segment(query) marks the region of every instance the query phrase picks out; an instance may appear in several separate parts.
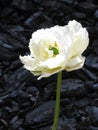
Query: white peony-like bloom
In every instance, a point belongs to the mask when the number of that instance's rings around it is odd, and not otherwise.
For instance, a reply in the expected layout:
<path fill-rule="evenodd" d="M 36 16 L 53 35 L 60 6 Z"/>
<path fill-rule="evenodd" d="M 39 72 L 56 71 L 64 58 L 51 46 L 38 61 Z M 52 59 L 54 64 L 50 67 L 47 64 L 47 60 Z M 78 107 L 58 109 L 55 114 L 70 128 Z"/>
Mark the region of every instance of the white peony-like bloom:
<path fill-rule="evenodd" d="M 50 28 L 42 29 L 38 30 L 32 34 L 32 39 L 31 37 L 29 45 L 30 51 L 30 55 L 26 56 L 20 56 L 20 59 L 24 65 L 24 67 L 33 73 L 35 75 L 40 77 L 37 79 L 41 79 L 43 77 L 48 77 L 58 72 L 63 70 L 70 71 L 76 70 L 81 68 L 84 64 L 85 58 L 82 54 L 85 50 L 87 47 L 89 42 L 88 33 L 86 29 L 82 27 L 80 23 L 74 20 L 68 23 L 68 25 L 64 26 L 55 26 Z"/>

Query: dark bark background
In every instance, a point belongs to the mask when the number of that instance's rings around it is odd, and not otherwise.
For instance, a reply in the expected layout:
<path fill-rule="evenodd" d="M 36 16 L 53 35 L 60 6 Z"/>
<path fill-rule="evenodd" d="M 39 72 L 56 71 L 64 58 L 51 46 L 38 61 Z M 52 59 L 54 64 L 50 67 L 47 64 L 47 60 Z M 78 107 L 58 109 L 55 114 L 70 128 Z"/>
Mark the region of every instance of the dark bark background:
<path fill-rule="evenodd" d="M 90 41 L 89 47 L 87 49 L 84 53 L 86 57 L 86 61 L 84 67 L 79 70 L 71 72 L 63 72 L 63 77 L 61 93 L 61 101 L 59 122 L 58 126 L 58 130 L 98 130 L 98 0 L 0 0 L 0 130 L 51 130 L 52 125 L 53 121 L 55 101 L 56 85 L 56 79 L 57 75 L 54 75 L 48 78 L 43 79 L 39 81 L 28 71 L 24 69 L 19 59 L 19 54 L 24 55 L 29 54 L 28 44 L 30 39 L 33 32 L 40 28 L 44 28 L 49 27 L 56 25 L 67 25 L 68 21 L 74 19 L 80 22 L 85 27 L 86 27 L 89 33 Z"/>

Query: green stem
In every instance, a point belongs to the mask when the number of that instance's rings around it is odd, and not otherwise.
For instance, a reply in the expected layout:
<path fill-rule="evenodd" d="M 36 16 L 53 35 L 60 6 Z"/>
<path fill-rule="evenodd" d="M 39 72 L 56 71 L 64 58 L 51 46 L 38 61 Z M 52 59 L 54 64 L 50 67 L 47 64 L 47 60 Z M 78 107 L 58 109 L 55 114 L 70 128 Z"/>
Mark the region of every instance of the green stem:
<path fill-rule="evenodd" d="M 53 126 L 52 130 L 57 130 L 58 120 L 59 116 L 60 104 L 60 97 L 61 89 L 62 75 L 62 71 L 58 73 L 57 81 L 57 85 L 56 96 L 56 100 L 55 113 Z"/>

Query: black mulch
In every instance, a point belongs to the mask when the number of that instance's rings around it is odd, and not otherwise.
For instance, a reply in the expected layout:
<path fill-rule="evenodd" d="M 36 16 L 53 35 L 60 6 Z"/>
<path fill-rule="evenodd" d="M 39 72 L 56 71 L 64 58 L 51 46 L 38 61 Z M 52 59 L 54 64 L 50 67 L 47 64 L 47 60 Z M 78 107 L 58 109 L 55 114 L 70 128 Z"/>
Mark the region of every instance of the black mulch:
<path fill-rule="evenodd" d="M 87 28 L 90 36 L 90 43 L 88 49 L 83 53 L 86 57 L 86 61 L 84 66 L 82 69 L 75 71 L 69 73 L 64 71 L 63 73 L 63 77 L 61 95 L 61 99 L 60 114 L 59 121 L 58 130 L 98 130 L 98 0 L 0 0 L 0 130 L 51 130 L 53 122 L 54 110 L 55 104 L 56 82 L 56 74 L 50 77 L 39 81 L 28 71 L 24 69 L 19 59 L 19 54 L 24 55 L 29 54 L 28 44 L 31 37 L 32 32 L 36 31 L 37 29 L 49 27 L 56 25 L 66 25 L 68 21 L 74 19 L 80 22 L 83 26 Z"/>

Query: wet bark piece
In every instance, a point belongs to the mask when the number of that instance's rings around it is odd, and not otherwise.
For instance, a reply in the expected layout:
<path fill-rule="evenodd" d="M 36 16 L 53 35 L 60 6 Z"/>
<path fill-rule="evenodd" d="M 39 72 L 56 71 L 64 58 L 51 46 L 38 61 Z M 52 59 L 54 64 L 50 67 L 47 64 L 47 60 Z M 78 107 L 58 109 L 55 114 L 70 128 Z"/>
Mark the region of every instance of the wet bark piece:
<path fill-rule="evenodd" d="M 37 12 L 32 15 L 27 19 L 25 20 L 24 25 L 30 28 L 31 29 L 35 30 L 39 28 L 42 28 L 49 27 L 53 26 L 52 20 L 46 15 L 45 16 L 44 12 L 40 11 L 38 12 Z"/>
<path fill-rule="evenodd" d="M 92 107 L 88 107 L 87 110 L 89 114 L 90 119 L 93 125 L 98 127 L 98 107 L 94 107 L 96 106 Z"/>
<path fill-rule="evenodd" d="M 34 125 L 41 124 L 47 123 L 46 124 L 52 121 L 54 116 L 54 113 L 55 101 L 50 101 L 46 103 L 45 103 L 37 108 L 27 113 L 25 117 L 25 122 L 30 125 Z"/>
<path fill-rule="evenodd" d="M 69 80 L 63 80 L 62 82 L 61 95 L 61 96 L 66 97 L 76 97 L 74 96 L 78 97 L 81 97 L 85 95 L 86 95 L 87 92 L 86 91 L 84 85 L 81 80 L 71 79 L 67 79 Z"/>
<path fill-rule="evenodd" d="M 93 14 L 96 9 L 96 7 L 93 3 L 89 2 L 84 2 L 79 5 L 79 10 L 80 10 L 88 15 Z M 88 7 L 88 5 L 89 5 L 89 6 Z"/>

